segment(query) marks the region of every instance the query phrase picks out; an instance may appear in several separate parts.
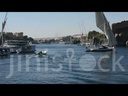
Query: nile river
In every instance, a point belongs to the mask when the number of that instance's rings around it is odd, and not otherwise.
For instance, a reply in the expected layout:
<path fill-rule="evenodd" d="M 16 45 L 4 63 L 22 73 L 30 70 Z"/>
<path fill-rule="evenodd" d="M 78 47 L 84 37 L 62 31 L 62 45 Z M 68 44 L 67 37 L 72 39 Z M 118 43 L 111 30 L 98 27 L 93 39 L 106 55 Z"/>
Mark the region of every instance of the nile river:
<path fill-rule="evenodd" d="M 109 52 L 85 52 L 85 46 L 72 45 L 56 44 L 37 44 L 36 47 L 36 51 L 37 53 L 42 50 L 44 50 L 44 49 L 48 51 L 48 56 L 40 57 L 34 54 L 12 54 L 8 57 L 4 58 L 0 58 L 0 84 L 128 84 L 128 47 L 116 47 L 115 51 L 113 53 Z"/>

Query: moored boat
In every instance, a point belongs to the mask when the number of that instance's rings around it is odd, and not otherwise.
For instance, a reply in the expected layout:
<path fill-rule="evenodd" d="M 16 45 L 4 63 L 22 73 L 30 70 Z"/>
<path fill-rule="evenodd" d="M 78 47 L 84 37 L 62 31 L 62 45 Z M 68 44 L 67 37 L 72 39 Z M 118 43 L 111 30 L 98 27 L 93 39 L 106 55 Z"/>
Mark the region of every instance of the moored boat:
<path fill-rule="evenodd" d="M 87 49 L 86 52 L 103 52 L 112 51 L 114 49 L 112 48 L 96 48 L 98 49 L 94 48 L 89 48 L 91 49 Z"/>
<path fill-rule="evenodd" d="M 30 44 L 28 41 L 22 40 L 5 40 L 4 44 L 2 45 L 5 47 L 6 47 L 10 49 L 10 53 L 34 53 L 36 50 L 36 46 L 34 44 Z"/>

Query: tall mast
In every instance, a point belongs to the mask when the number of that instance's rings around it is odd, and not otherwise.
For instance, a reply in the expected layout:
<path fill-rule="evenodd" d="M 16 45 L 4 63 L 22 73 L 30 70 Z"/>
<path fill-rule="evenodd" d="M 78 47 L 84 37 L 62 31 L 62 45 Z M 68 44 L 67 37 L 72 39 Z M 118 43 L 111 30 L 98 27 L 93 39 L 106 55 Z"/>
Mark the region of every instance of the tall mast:
<path fill-rule="evenodd" d="M 2 44 L 1 44 L 3 47 L 4 40 L 3 36 L 3 32 L 5 27 L 5 25 L 7 21 L 7 12 L 6 12 L 4 20 L 4 22 L 2 22 L 2 29 L 1 34 Z"/>

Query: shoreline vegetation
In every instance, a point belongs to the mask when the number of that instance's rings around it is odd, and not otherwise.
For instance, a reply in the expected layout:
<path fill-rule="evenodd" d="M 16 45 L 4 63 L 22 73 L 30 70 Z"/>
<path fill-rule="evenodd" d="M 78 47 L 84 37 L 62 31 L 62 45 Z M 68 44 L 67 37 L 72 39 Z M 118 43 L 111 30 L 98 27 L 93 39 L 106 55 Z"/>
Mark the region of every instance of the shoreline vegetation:
<path fill-rule="evenodd" d="M 94 30 L 93 31 L 89 31 L 88 34 L 82 34 L 84 33 L 80 34 L 76 34 L 67 36 L 59 37 L 43 38 L 37 39 L 30 37 L 26 35 L 23 35 L 23 32 L 21 32 L 17 33 L 21 35 L 15 36 L 17 35 L 8 35 L 8 33 L 10 34 L 14 34 L 11 32 L 5 33 L 4 31 L 3 38 L 4 36 L 4 41 L 7 40 L 22 40 L 30 42 L 34 44 L 72 44 L 85 45 L 85 43 L 90 44 L 98 45 L 105 44 L 107 41 L 105 34 L 101 32 L 98 32 Z M 127 43 L 127 42 L 122 45 L 122 44 L 115 45 L 118 46 L 128 46 Z M 121 39 L 120 41 L 119 36 L 116 37 L 117 42 L 121 42 Z M 2 43 L 1 39 L 0 41 L 0 45 Z"/>

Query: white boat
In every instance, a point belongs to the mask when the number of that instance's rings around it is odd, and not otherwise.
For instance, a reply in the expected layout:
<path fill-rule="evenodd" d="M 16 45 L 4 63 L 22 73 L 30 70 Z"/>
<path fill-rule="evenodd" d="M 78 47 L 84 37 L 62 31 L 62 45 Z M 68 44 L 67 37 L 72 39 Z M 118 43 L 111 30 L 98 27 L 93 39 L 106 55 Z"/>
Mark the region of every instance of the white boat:
<path fill-rule="evenodd" d="M 0 50 L 0 57 L 7 56 L 11 53 L 10 52 L 9 48 L 3 46 L 3 41 L 4 37 L 3 39 L 3 33 L 7 19 L 7 12 L 4 19 L 4 22 L 2 24 L 2 28 L 0 38 L 2 42 L 1 41 Z"/>
<path fill-rule="evenodd" d="M 96 22 L 97 27 L 104 32 L 105 36 L 106 36 L 108 41 L 107 44 L 109 46 L 105 46 L 97 48 L 91 48 L 86 50 L 86 52 L 100 52 L 113 51 L 114 46 L 117 44 L 114 34 L 111 29 L 109 23 L 106 18 L 103 12 L 95 12 Z"/>
<path fill-rule="evenodd" d="M 34 53 L 36 50 L 36 46 L 32 44 L 28 44 L 30 43 L 24 40 L 5 40 L 4 44 L 2 45 L 5 47 L 10 49 L 10 53 Z"/>
<path fill-rule="evenodd" d="M 106 46 L 100 48 L 91 48 L 86 50 L 86 52 L 107 52 L 107 51 L 112 51 L 114 47 L 106 47 Z M 104 48 L 105 47 L 105 48 Z"/>
<path fill-rule="evenodd" d="M 36 54 L 42 56 L 43 55 L 47 55 L 47 51 L 46 50 L 42 50 L 44 51 L 40 51 L 40 52 Z"/>

